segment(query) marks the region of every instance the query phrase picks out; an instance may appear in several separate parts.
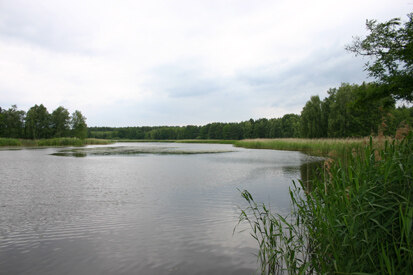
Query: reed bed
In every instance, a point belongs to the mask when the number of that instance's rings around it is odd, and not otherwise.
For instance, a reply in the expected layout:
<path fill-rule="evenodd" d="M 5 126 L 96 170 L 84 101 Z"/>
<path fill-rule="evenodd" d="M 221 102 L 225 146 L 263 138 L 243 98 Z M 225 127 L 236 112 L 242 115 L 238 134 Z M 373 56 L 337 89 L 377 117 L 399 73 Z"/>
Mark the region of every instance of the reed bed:
<path fill-rule="evenodd" d="M 257 149 L 265 149 L 282 150 L 299 151 L 316 156 L 331 157 L 340 157 L 344 156 L 350 152 L 358 152 L 369 143 L 369 138 L 357 138 L 335 139 L 313 139 L 291 138 L 283 138 L 279 139 L 248 139 L 237 141 L 233 144 L 238 147 Z M 373 138 L 373 143 L 376 148 L 382 148 L 386 140 L 387 142 L 390 138 L 379 137 L 377 138 Z"/>
<path fill-rule="evenodd" d="M 10 138 L 0 138 L 0 146 L 22 146 L 22 142 L 18 139 Z"/>
<path fill-rule="evenodd" d="M 65 137 L 63 138 L 40 139 L 38 140 L 21 139 L 7 138 L 0 138 L 0 146 L 9 147 L 36 147 L 38 146 L 42 147 L 49 146 L 58 146 L 56 147 L 65 146 L 81 146 L 95 144 L 99 145 L 110 144 L 114 141 L 99 139 L 87 139 L 71 138 Z"/>
<path fill-rule="evenodd" d="M 372 140 L 362 148 L 363 154 L 348 154 L 345 163 L 340 160 L 326 162 L 320 177 L 312 179 L 310 191 L 305 183 L 295 183 L 290 192 L 293 208 L 291 215 L 287 217 L 272 213 L 265 205 L 256 203 L 248 191 L 243 191 L 242 196 L 247 200 L 249 207 L 241 211 L 240 222 L 248 222 L 252 229 L 252 235 L 259 244 L 259 258 L 261 265 L 261 273 L 269 274 L 413 274 L 413 135 L 411 134 L 402 141 L 384 142 L 382 148 L 376 149 Z"/>

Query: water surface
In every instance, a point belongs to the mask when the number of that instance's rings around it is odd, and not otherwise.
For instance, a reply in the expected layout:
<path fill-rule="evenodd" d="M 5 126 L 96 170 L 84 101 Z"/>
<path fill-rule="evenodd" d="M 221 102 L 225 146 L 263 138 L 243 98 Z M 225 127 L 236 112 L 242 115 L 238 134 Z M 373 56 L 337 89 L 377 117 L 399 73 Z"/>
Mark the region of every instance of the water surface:
<path fill-rule="evenodd" d="M 232 234 L 240 213 L 238 207 L 246 207 L 237 189 L 250 191 L 257 201 L 269 203 L 275 211 L 287 213 L 290 208 L 288 190 L 292 180 L 300 178 L 300 166 L 315 160 L 298 152 L 242 149 L 219 144 L 118 143 L 105 146 L 88 146 L 79 159 L 75 154 L 52 155 L 68 149 L 56 148 L 0 151 L 0 274 L 253 274 L 258 266 L 256 259 L 257 245 L 247 232 Z M 136 153 L 129 154 L 93 154 L 97 148 L 111 148 L 97 151 L 122 151 L 127 147 Z"/>

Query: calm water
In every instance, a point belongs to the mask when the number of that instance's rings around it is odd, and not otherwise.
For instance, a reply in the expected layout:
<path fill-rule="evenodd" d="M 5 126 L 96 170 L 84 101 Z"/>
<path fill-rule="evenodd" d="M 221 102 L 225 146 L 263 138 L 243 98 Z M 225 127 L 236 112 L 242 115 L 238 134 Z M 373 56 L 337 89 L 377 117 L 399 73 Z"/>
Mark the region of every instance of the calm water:
<path fill-rule="evenodd" d="M 0 274 L 253 274 L 258 266 L 256 259 L 257 245 L 247 232 L 232 234 L 240 213 L 238 207 L 246 207 L 238 189 L 248 189 L 257 201 L 269 203 L 274 211 L 289 212 L 289 199 L 288 190 L 292 180 L 300 178 L 300 166 L 315 160 L 298 152 L 241 149 L 226 145 L 203 144 L 119 143 L 112 146 L 160 147 L 183 151 L 211 151 L 232 150 L 233 152 L 207 154 L 174 154 L 88 155 L 82 158 L 50 155 L 62 149 L 53 148 L 0 151 Z"/>

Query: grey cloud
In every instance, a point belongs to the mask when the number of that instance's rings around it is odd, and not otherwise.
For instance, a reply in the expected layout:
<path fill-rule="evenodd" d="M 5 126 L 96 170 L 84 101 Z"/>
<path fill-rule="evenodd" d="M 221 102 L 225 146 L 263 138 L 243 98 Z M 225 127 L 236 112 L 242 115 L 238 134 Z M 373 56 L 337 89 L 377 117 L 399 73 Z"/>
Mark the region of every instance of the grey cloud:
<path fill-rule="evenodd" d="M 257 95 L 266 96 L 273 100 L 275 94 L 278 99 L 272 103 L 271 107 L 288 107 L 305 103 L 311 95 L 317 94 L 321 95 L 325 95 L 327 89 L 339 86 L 343 82 L 359 83 L 366 80 L 366 75 L 363 71 L 363 61 L 354 58 L 339 47 L 334 47 L 334 50 L 318 50 L 306 59 L 299 63 L 293 64 L 286 64 L 285 67 L 273 64 L 258 68 L 254 68 L 243 72 L 238 75 L 237 80 L 250 87 Z"/>
<path fill-rule="evenodd" d="M 166 93 L 169 97 L 174 98 L 197 97 L 210 95 L 223 89 L 222 80 L 216 77 L 207 77 L 203 75 L 205 71 L 200 63 L 196 62 L 183 61 L 179 61 L 173 64 L 164 65 L 154 69 L 151 73 L 153 73 L 154 77 L 150 82 L 145 84 L 150 88 L 162 93 Z"/>
<path fill-rule="evenodd" d="M 86 54 L 92 54 L 91 50 L 85 47 L 83 42 L 88 39 L 88 35 L 84 30 L 73 28 L 72 24 L 76 23 L 76 18 L 60 18 L 59 14 L 47 9 L 46 7 L 42 7 L 40 3 L 21 1 L 6 1 L 1 3 L 0 10 L 0 37 L 17 40 L 30 45 L 35 45 L 52 51 L 61 52 L 74 52 Z"/>

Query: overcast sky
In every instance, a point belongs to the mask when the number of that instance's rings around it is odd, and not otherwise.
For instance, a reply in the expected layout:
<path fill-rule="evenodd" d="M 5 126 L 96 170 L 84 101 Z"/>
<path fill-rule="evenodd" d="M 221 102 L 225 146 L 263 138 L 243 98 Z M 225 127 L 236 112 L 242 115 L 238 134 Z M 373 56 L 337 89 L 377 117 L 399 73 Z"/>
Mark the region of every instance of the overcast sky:
<path fill-rule="evenodd" d="M 358 83 L 368 80 L 363 69 L 364 60 L 344 50 L 345 45 L 351 43 L 353 36 L 366 34 L 365 19 L 376 19 L 383 21 L 396 17 L 406 20 L 406 14 L 413 10 L 413 0 L 270 0 L 237 0 L 111 1 L 64 0 L 34 1 L 0 0 L 0 106 L 7 109 L 13 104 L 26 111 L 35 104 L 44 104 L 50 112 L 59 106 L 64 106 L 71 112 L 78 109 L 85 115 L 89 126 L 198 125 L 214 122 L 237 122 L 250 119 L 281 117 L 287 113 L 299 113 L 310 96 L 319 95 L 324 99 L 328 88 L 337 87 L 343 82 Z"/>

